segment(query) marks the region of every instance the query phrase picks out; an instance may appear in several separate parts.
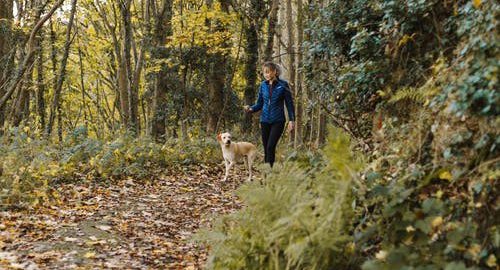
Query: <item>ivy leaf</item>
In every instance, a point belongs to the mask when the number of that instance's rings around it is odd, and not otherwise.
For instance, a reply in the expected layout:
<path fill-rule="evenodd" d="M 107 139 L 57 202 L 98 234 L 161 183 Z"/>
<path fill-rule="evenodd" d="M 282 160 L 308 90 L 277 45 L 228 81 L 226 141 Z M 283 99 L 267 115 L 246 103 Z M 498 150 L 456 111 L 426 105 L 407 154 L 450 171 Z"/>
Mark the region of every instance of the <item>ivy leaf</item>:
<path fill-rule="evenodd" d="M 431 217 L 429 217 L 423 220 L 420 220 L 416 222 L 415 227 L 419 229 L 423 232 L 427 234 L 431 232 L 432 229 L 431 224 Z"/>

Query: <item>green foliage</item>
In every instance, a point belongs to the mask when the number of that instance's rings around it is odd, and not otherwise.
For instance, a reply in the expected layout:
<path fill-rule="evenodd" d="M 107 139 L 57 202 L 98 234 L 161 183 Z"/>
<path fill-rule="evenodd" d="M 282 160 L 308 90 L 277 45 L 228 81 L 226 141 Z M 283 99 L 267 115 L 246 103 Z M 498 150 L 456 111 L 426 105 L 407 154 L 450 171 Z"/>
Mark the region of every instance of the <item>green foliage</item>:
<path fill-rule="evenodd" d="M 209 260 L 209 269 L 307 269 L 346 268 L 351 262 L 349 257 L 352 250 L 351 238 L 348 233 L 348 226 L 352 216 L 351 199 L 351 189 L 359 164 L 351 154 L 349 138 L 337 130 L 332 130 L 324 152 L 325 164 L 319 171 L 307 171 L 294 162 L 288 162 L 281 166 L 276 166 L 263 182 L 244 185 L 238 192 L 246 207 L 237 212 L 219 219 L 216 223 L 213 230 L 200 233 L 198 239 L 208 243 L 212 248 Z"/>
<path fill-rule="evenodd" d="M 409 100 L 416 103 L 421 103 L 422 105 L 425 101 L 425 97 L 422 94 L 422 93 L 413 88 L 402 88 L 404 89 L 399 89 L 398 92 L 391 96 L 391 97 L 388 102 L 391 103 L 395 103 L 399 101 L 405 100 Z"/>
<path fill-rule="evenodd" d="M 1 205 L 5 207 L 16 206 L 36 205 L 50 200 L 53 194 L 50 189 L 60 181 L 83 181 L 98 178 L 120 178 L 129 177 L 143 178 L 155 173 L 155 168 L 189 164 L 198 162 L 211 163 L 219 159 L 219 146 L 215 139 L 198 139 L 192 142 L 185 142 L 174 140 L 168 140 L 164 145 L 155 143 L 149 138 L 145 137 L 134 138 L 125 134 L 109 141 L 101 141 L 88 137 L 87 130 L 83 127 L 78 127 L 59 145 L 47 141 L 34 134 L 27 128 L 23 129 L 15 128 L 2 138 L 0 146 L 0 152 L 4 153 L 0 158 L 0 166 L 2 172 L 0 176 L 0 197 Z"/>
<path fill-rule="evenodd" d="M 499 144 L 498 119 L 499 98 L 498 87 L 499 52 L 498 47 L 498 3 L 494 1 L 459 1 L 453 3 L 435 0 L 413 1 L 398 1 L 357 0 L 353 1 L 331 1 L 327 6 L 313 8 L 314 17 L 308 29 L 311 40 L 306 43 L 306 61 L 304 67 L 309 79 L 310 89 L 316 92 L 335 116 L 353 115 L 357 119 L 356 123 L 346 122 L 360 137 L 370 135 L 371 115 L 377 108 L 382 116 L 373 141 L 374 150 L 369 157 L 371 161 L 362 173 L 364 181 L 354 188 L 355 211 L 353 235 L 357 255 L 370 258 L 362 264 L 363 269 L 497 269 L 498 247 L 498 196 Z"/>
<path fill-rule="evenodd" d="M 405 124 L 393 119 L 385 121 L 385 141 L 378 143 L 372 155 L 372 160 L 363 173 L 364 185 L 355 191 L 356 205 L 356 218 L 359 222 L 355 228 L 355 242 L 360 251 L 371 250 L 363 255 L 373 257 L 363 264 L 363 269 L 456 269 L 486 269 L 495 267 L 498 256 L 498 225 L 493 217 L 498 210 L 495 206 L 498 193 L 497 175 L 499 167 L 497 146 L 495 140 L 489 139 L 499 137 L 491 118 L 473 118 L 464 122 L 455 118 L 445 111 L 434 114 L 422 111 Z M 413 138 L 412 143 L 408 143 L 408 138 Z"/>
<path fill-rule="evenodd" d="M 312 5 L 310 9 L 311 20 L 306 31 L 310 38 L 304 43 L 305 51 L 304 71 L 308 79 L 308 87 L 316 93 L 327 109 L 340 119 L 355 115 L 356 121 L 345 121 L 346 125 L 351 128 L 356 136 L 366 137 L 372 124 L 371 114 L 376 108 L 388 110 L 394 115 L 408 117 L 404 110 L 400 110 L 398 101 L 404 100 L 437 108 L 446 107 L 459 116 L 469 113 L 483 115 L 497 115 L 499 106 L 498 80 L 499 56 L 498 46 L 499 40 L 497 32 L 499 4 L 494 1 L 484 1 L 474 5 L 472 1 L 458 2 L 454 4 L 439 0 L 411 1 L 394 0 L 390 1 L 364 0 L 353 1 L 330 1 L 326 6 Z M 431 89 L 432 94 L 424 98 L 420 95 Z M 438 63 L 440 72 L 435 71 Z M 425 84 L 426 91 L 420 91 Z"/>
<path fill-rule="evenodd" d="M 500 7 L 497 1 L 487 1 L 479 7 L 474 7 L 471 1 L 458 9 L 457 22 L 457 34 L 460 39 L 460 41 L 456 47 L 456 58 L 451 61 L 449 70 L 449 74 L 444 74 L 444 83 L 443 92 L 439 100 L 447 101 L 450 110 L 460 116 L 464 115 L 468 111 L 480 115 L 492 115 L 499 116 L 500 95 L 498 91 L 498 82 L 500 63 L 499 59 L 500 51 L 498 46 L 500 39 L 495 29 L 498 29 L 498 18 Z"/>

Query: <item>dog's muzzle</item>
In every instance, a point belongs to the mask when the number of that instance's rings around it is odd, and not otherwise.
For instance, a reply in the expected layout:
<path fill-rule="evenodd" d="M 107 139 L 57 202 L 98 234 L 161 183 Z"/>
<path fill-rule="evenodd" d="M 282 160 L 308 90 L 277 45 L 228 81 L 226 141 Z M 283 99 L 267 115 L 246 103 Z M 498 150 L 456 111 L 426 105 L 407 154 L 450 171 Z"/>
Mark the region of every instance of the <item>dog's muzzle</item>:
<path fill-rule="evenodd" d="M 231 141 L 227 141 L 226 144 L 228 147 L 231 143 Z"/>

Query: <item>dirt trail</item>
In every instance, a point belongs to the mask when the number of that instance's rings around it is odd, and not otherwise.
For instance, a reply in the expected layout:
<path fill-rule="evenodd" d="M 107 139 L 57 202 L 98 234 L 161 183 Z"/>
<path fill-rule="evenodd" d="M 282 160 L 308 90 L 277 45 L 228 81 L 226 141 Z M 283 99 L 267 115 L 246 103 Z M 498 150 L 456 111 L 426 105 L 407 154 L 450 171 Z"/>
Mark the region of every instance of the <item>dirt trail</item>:
<path fill-rule="evenodd" d="M 245 177 L 245 172 L 239 170 L 226 182 L 221 182 L 223 172 L 220 167 L 197 165 L 163 171 L 155 178 L 144 181 L 136 181 L 131 179 L 107 183 L 67 184 L 59 188 L 61 196 L 59 205 L 28 211 L 8 211 L 0 212 L 0 269 L 177 269 L 201 269 L 206 259 L 206 250 L 190 241 L 190 236 L 201 227 L 208 227 L 214 217 L 241 207 L 233 193 L 235 189 Z"/>

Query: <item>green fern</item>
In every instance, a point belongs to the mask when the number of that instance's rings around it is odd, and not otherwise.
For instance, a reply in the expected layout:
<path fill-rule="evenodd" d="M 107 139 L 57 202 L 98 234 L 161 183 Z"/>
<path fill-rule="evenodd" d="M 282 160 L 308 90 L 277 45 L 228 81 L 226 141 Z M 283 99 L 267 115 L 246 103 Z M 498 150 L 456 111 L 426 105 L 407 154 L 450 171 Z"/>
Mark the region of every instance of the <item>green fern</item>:
<path fill-rule="evenodd" d="M 286 163 L 282 166 L 275 166 L 272 173 L 265 179 L 263 185 L 256 183 L 245 185 L 237 192 L 246 207 L 231 215 L 221 218 L 214 226 L 213 230 L 205 230 L 197 235 L 197 240 L 207 243 L 212 247 L 207 269 L 349 269 L 348 262 L 344 249 L 351 239 L 346 228 L 352 218 L 351 207 L 351 184 L 358 166 L 350 150 L 350 142 L 348 136 L 336 129 L 331 129 L 327 146 L 324 150 L 325 160 L 330 161 L 318 172 L 305 171 L 295 163 Z"/>
<path fill-rule="evenodd" d="M 441 58 L 440 57 L 434 66 L 434 70 L 435 74 L 428 79 L 423 85 L 417 88 L 413 87 L 405 87 L 397 90 L 395 94 L 391 96 L 388 102 L 391 103 L 396 103 L 402 101 L 410 101 L 417 104 L 426 104 L 435 96 L 440 93 L 440 89 L 436 80 L 438 73 L 442 68 Z"/>
<path fill-rule="evenodd" d="M 388 102 L 391 103 L 396 103 L 404 100 L 407 101 L 411 101 L 418 104 L 422 104 L 425 103 L 426 98 L 425 97 L 423 91 L 418 91 L 421 89 L 417 89 L 412 87 L 406 87 L 408 88 L 403 88 L 399 90 L 393 95 L 391 97 Z"/>

